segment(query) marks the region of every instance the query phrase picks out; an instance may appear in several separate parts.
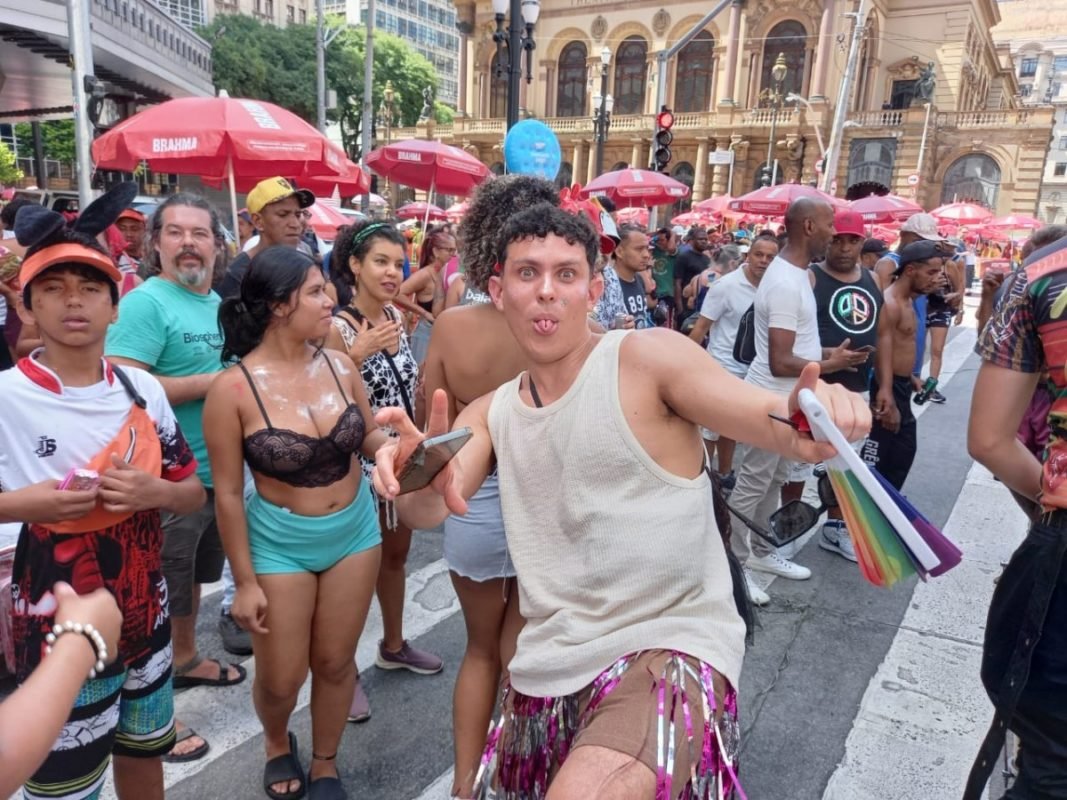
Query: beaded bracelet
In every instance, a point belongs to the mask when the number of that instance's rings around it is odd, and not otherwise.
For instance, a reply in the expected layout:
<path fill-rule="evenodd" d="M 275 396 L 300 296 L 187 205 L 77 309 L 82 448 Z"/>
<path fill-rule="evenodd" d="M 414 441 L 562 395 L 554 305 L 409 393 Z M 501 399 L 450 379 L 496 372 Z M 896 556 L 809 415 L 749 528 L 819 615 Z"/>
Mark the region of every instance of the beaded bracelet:
<path fill-rule="evenodd" d="M 67 633 L 75 633 L 83 635 L 88 639 L 95 652 L 96 660 L 94 665 L 89 672 L 89 679 L 94 678 L 105 669 L 105 664 L 108 659 L 108 652 L 106 643 L 103 637 L 91 623 L 76 623 L 68 620 L 61 624 L 56 623 L 46 637 L 46 653 L 51 654 L 53 646 L 59 637 Z"/>

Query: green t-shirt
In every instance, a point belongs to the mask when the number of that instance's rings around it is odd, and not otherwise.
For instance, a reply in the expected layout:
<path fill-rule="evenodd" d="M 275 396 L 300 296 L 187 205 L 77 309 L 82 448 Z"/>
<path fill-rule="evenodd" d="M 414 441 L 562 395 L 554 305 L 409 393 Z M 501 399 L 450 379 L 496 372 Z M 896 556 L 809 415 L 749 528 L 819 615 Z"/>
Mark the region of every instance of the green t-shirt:
<path fill-rule="evenodd" d="M 153 374 L 165 377 L 179 377 L 221 371 L 221 337 L 218 321 L 219 296 L 213 291 L 206 295 L 196 293 L 163 278 L 152 277 L 125 296 L 120 303 L 118 319 L 109 329 L 105 349 L 105 355 L 131 359 L 147 364 Z M 198 462 L 197 474 L 206 487 L 213 486 L 202 425 L 203 399 L 198 399 L 174 407 L 175 416 Z"/>
<path fill-rule="evenodd" d="M 657 297 L 674 297 L 675 256 L 657 247 L 652 250 L 653 261 L 652 273 L 655 283 Z"/>

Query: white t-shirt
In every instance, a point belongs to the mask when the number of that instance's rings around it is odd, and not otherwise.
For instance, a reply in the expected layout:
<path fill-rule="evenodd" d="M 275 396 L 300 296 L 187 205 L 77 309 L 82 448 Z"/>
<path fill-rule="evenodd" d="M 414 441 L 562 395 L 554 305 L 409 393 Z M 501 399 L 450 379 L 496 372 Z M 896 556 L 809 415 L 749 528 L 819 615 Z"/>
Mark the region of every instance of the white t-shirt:
<path fill-rule="evenodd" d="M 716 361 L 732 374 L 743 379 L 749 367 L 735 360 L 733 356 L 734 346 L 741 318 L 753 303 L 757 292 L 757 287 L 750 282 L 743 268 L 739 268 L 712 282 L 709 286 L 700 310 L 700 315 L 714 323 L 710 332 L 707 348 Z"/>
<path fill-rule="evenodd" d="M 16 367 L 0 373 L 0 394 L 5 400 L 0 412 L 0 491 L 14 491 L 45 480 L 61 480 L 71 468 L 82 468 L 113 439 L 130 412 L 132 399 L 105 361 L 105 380 L 86 387 L 64 387 L 56 374 L 39 362 L 37 350 L 27 359 L 22 359 Z M 179 428 L 161 385 L 155 377 L 140 368 L 123 367 L 133 386 L 146 402 L 146 412 L 155 423 L 163 456 L 162 477 L 177 482 L 196 471 L 196 461 Z"/>
<path fill-rule="evenodd" d="M 778 256 L 770 264 L 755 295 L 755 329 L 756 355 L 746 376 L 748 382 L 777 392 L 790 393 L 795 383 L 796 377 L 783 378 L 772 376 L 769 363 L 769 328 L 795 331 L 793 355 L 809 361 L 820 361 L 822 356 L 817 320 L 817 306 L 807 269 L 798 267 Z"/>

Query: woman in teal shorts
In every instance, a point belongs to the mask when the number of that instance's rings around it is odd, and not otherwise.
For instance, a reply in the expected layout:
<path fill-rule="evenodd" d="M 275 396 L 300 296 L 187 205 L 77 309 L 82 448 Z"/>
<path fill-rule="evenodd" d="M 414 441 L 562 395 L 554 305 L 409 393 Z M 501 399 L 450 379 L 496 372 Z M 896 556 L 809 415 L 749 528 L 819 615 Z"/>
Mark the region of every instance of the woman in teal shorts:
<path fill-rule="evenodd" d="M 271 247 L 254 257 L 238 296 L 224 302 L 219 311 L 224 363 L 238 361 L 215 380 L 205 400 L 204 425 L 215 488 L 218 524 L 238 589 L 231 613 L 252 635 L 256 664 L 253 698 L 264 732 L 267 762 L 263 782 L 267 796 L 280 800 L 344 798 L 335 759 L 355 681 L 355 649 L 368 612 L 379 567 L 381 538 L 376 508 L 355 456 L 361 453 L 369 457 L 388 439 L 374 424 L 359 371 L 347 355 L 309 344 L 323 340 L 331 325 L 332 301 L 325 291 L 325 278 L 310 258 L 290 247 Z M 312 679 L 312 758 L 306 779 L 288 719 L 310 668 Z M 243 498 L 243 463 L 252 470 L 256 489 L 246 505 Z"/>

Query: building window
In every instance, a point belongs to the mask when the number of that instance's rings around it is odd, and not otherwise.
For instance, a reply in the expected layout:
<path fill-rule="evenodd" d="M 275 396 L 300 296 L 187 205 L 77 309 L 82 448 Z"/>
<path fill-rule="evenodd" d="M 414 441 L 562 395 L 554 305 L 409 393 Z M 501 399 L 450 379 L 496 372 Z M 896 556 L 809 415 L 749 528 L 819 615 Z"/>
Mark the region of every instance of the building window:
<path fill-rule="evenodd" d="M 677 62 L 674 110 L 680 112 L 695 112 L 709 110 L 713 80 L 714 39 L 707 30 L 701 32 L 680 51 Z"/>
<path fill-rule="evenodd" d="M 273 7 L 273 0 L 264 0 L 265 4 L 265 14 L 268 16 L 273 17 L 274 12 Z"/>
<path fill-rule="evenodd" d="M 1067 55 L 1055 56 L 1053 63 L 1053 71 L 1057 73 L 1062 72 L 1067 72 Z"/>
<path fill-rule="evenodd" d="M 977 153 L 962 157 L 953 163 L 946 172 L 943 180 L 942 203 L 959 202 L 973 202 L 991 209 L 996 207 L 1001 177 L 1001 170 L 995 161 L 988 155 Z"/>
<path fill-rule="evenodd" d="M 1057 162 L 1054 166 L 1053 176 L 1060 177 L 1067 176 L 1067 162 Z"/>
<path fill-rule="evenodd" d="M 1061 136 L 1059 142 L 1059 150 L 1067 150 L 1067 136 Z"/>
<path fill-rule="evenodd" d="M 891 88 L 890 105 L 893 110 L 901 110 L 909 108 L 916 94 L 917 90 L 918 80 L 913 78 L 912 80 L 894 80 Z"/>
<path fill-rule="evenodd" d="M 1038 61 L 1037 57 L 1025 57 L 1021 59 L 1019 75 L 1021 77 L 1033 77 L 1036 73 Z"/>
<path fill-rule="evenodd" d="M 1030 84 L 1024 84 L 1020 86 L 1020 97 L 1027 97 L 1031 96 L 1033 86 Z"/>
<path fill-rule="evenodd" d="M 761 73 L 761 89 L 775 89 L 771 72 L 779 54 L 784 55 L 787 71 L 782 87 L 782 94 L 794 93 L 801 94 L 805 76 L 806 63 L 807 33 L 803 25 L 796 20 L 788 20 L 775 25 L 769 33 L 765 42 Z"/>
<path fill-rule="evenodd" d="M 507 113 L 508 78 L 506 72 L 501 72 L 498 77 L 499 54 L 494 54 L 491 64 L 489 77 L 490 83 L 489 118 L 505 118 Z"/>
<path fill-rule="evenodd" d="M 647 71 L 647 42 L 641 36 L 632 36 L 625 39 L 616 52 L 614 79 L 614 113 L 621 115 L 639 114 L 643 112 Z"/>
<path fill-rule="evenodd" d="M 560 117 L 576 117 L 584 115 L 587 73 L 587 48 L 583 42 L 571 42 L 561 52 L 558 62 L 556 115 Z"/>
<path fill-rule="evenodd" d="M 295 21 L 295 7 L 292 5 L 287 5 L 287 22 L 291 23 Z"/>
<path fill-rule="evenodd" d="M 676 215 L 690 210 L 692 203 L 692 190 L 695 179 L 695 171 L 693 165 L 687 162 L 681 162 L 676 166 L 672 172 L 672 177 L 689 187 L 691 193 L 687 197 L 679 200 L 672 205 L 672 214 Z"/>
<path fill-rule="evenodd" d="M 299 20 L 300 24 L 307 24 L 307 13 L 306 9 L 299 9 Z"/>

